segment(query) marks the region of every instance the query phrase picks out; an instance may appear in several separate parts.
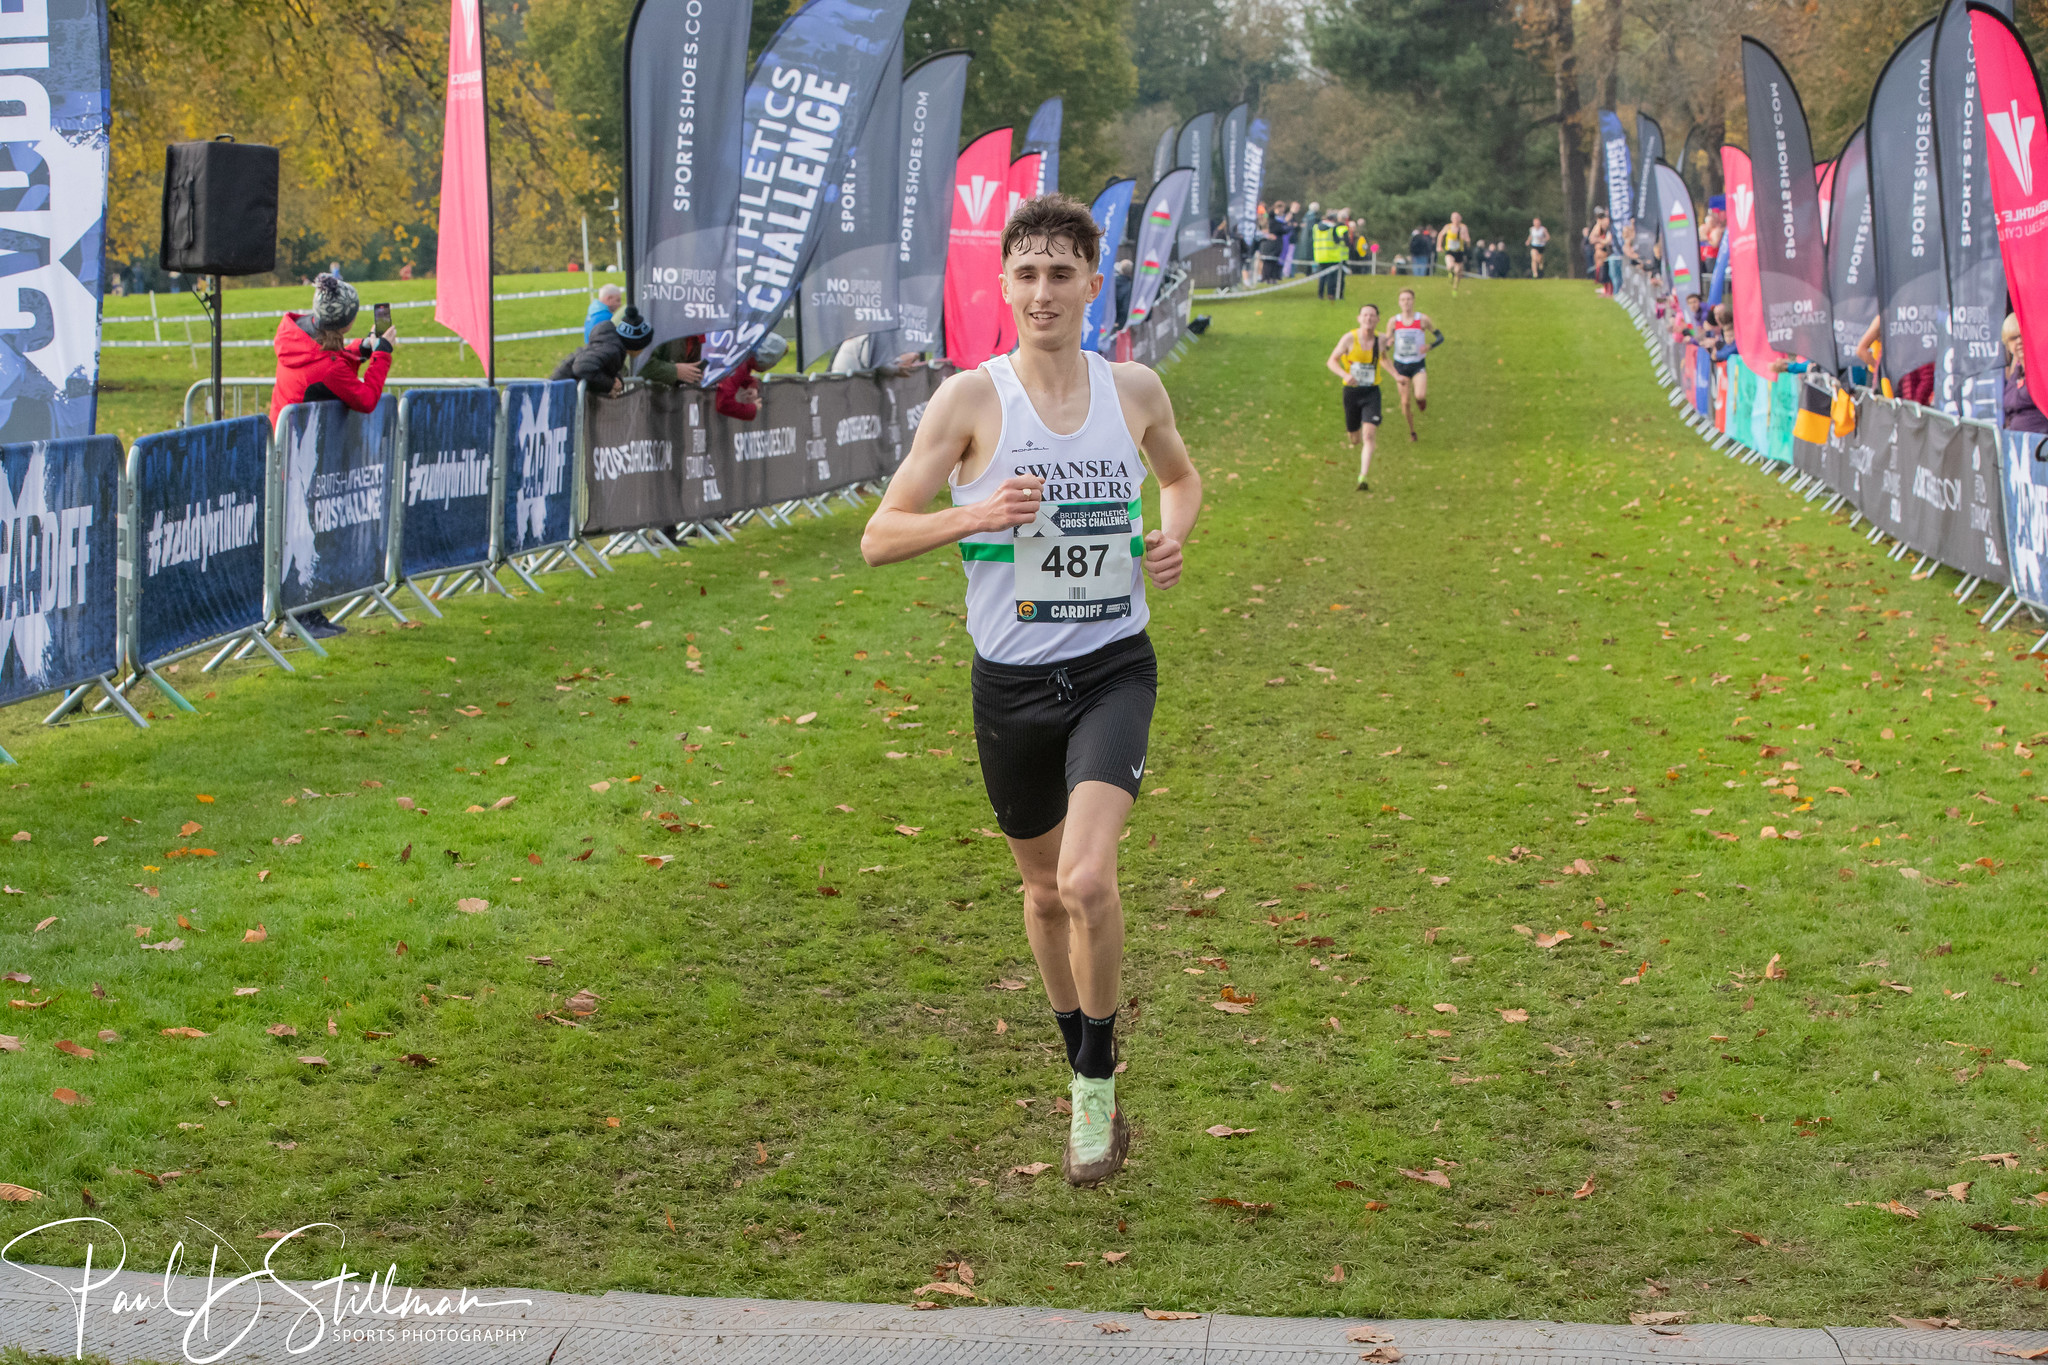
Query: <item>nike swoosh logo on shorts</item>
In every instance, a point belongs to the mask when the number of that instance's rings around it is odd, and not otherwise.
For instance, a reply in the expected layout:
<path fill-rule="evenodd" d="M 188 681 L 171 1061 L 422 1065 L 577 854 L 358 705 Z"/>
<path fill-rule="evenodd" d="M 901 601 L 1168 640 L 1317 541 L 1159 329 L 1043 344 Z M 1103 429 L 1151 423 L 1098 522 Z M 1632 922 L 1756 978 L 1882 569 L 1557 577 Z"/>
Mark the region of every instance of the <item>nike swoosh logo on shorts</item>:
<path fill-rule="evenodd" d="M 1132 767 L 1133 778 L 1142 778 L 1142 764 Z"/>

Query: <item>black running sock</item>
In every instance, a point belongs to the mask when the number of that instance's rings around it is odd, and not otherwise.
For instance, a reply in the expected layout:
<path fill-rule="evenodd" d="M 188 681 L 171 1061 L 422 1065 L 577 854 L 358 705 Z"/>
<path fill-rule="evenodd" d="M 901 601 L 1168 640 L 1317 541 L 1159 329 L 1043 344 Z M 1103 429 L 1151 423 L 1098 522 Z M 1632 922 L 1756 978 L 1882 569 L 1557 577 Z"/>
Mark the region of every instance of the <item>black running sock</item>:
<path fill-rule="evenodd" d="M 1077 1068 L 1077 1061 L 1083 1041 L 1083 1012 L 1077 1007 L 1070 1011 L 1063 1012 L 1054 1010 L 1054 1017 L 1064 1040 L 1070 1068 Z"/>
<path fill-rule="evenodd" d="M 1108 1018 L 1098 1019 L 1082 1016 L 1081 1040 L 1073 1066 L 1077 1074 L 1090 1079 L 1105 1079 L 1113 1076 L 1115 1067 L 1114 1042 L 1116 1012 L 1112 1011 Z"/>

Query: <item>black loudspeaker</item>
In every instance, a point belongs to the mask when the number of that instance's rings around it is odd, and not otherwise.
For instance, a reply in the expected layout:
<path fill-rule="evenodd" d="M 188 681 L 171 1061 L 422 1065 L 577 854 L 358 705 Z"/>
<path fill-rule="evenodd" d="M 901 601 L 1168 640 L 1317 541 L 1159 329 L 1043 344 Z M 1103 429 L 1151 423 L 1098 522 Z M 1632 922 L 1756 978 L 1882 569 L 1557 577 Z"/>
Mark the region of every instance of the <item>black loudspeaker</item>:
<path fill-rule="evenodd" d="M 274 146 L 243 144 L 224 139 L 168 145 L 162 211 L 161 268 L 201 275 L 237 276 L 269 272 L 275 268 L 280 154 Z"/>

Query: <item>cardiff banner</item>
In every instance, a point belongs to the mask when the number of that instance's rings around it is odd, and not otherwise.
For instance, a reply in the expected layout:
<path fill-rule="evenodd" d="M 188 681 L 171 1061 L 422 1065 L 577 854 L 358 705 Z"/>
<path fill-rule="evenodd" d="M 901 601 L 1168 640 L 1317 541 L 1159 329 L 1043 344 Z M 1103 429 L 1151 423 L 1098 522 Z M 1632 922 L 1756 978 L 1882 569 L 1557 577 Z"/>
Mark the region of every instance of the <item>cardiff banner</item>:
<path fill-rule="evenodd" d="M 90 436 L 95 428 L 109 154 L 110 78 L 105 0 L 27 0 L 0 6 L 0 39 L 13 40 L 0 81 L 0 101 L 21 106 L 22 113 L 0 115 L 0 210 L 9 220 L 4 243 L 12 267 L 0 295 L 0 443 Z"/>
<path fill-rule="evenodd" d="M 1665 155 L 1664 139 L 1659 122 L 1647 114 L 1637 111 L 1636 180 L 1633 189 L 1632 212 L 1636 227 L 1637 258 L 1649 265 L 1660 230 L 1661 215 L 1655 197 L 1659 186 L 1655 168 Z"/>
<path fill-rule="evenodd" d="M 1883 318 L 1881 373 L 1896 385 L 1914 370 L 1936 362 L 1947 305 L 1947 284 L 1935 169 L 1931 67 L 1935 23 L 1931 19 L 1908 37 L 1890 57 L 1873 90 L 1866 127 L 1878 292 Z"/>
<path fill-rule="evenodd" d="M 1996 421 L 2001 415 L 2002 328 L 2007 287 L 2000 258 L 1990 188 L 1985 125 L 1965 0 L 1949 0 L 1937 25 L 1932 57 L 1935 156 L 1948 286 L 1948 324 L 1938 339 L 1935 395 L 1939 406 L 1956 415 Z M 2010 5 L 1992 7 L 2011 17 Z"/>
<path fill-rule="evenodd" d="M 1873 234 L 1874 230 L 1867 164 L 1867 136 L 1860 126 L 1849 138 L 1834 163 L 1828 249 L 1829 287 L 1834 343 L 1833 367 L 1839 374 L 1855 363 L 1856 347 L 1879 310 Z"/>
<path fill-rule="evenodd" d="M 1197 115 L 1184 125 L 1177 140 L 1176 165 L 1192 169 L 1187 203 L 1180 217 L 1177 254 L 1189 259 L 1210 244 L 1212 233 L 1214 139 L 1216 114 L 1209 112 Z"/>
<path fill-rule="evenodd" d="M 129 454 L 130 510 L 136 537 L 131 555 L 132 633 L 128 651 L 135 664 L 151 663 L 188 646 L 260 625 L 264 620 L 265 567 L 262 541 L 265 501 L 265 459 L 271 433 L 267 417 L 254 415 L 156 433 L 138 439 Z"/>
<path fill-rule="evenodd" d="M 2023 353 L 2029 357 L 2048 353 L 2033 348 L 2048 347 L 2048 138 L 2044 138 L 2044 107 L 2038 78 L 2028 50 L 2010 20 L 1998 10 L 1973 3 L 1969 7 L 1976 70 L 1992 146 L 1987 149 L 1991 199 L 1994 207 L 2003 268 L 2021 332 Z"/>
<path fill-rule="evenodd" d="M 1760 42 L 1744 36 L 1741 45 L 1755 203 L 1756 245 L 1767 343 L 1778 352 L 1826 362 L 1832 358 L 1833 346 L 1825 255 L 1812 151 L 1806 118 L 1795 87 L 1774 54 Z"/>
<path fill-rule="evenodd" d="M 90 437 L 0 446 L 0 527 L 5 530 L 4 598 L 0 598 L 0 703 L 11 702 L 113 672 L 118 665 L 119 604 L 117 586 L 119 500 L 123 455 L 115 436 Z"/>
<path fill-rule="evenodd" d="M 1099 271 L 1103 277 L 1103 286 L 1088 306 L 1082 339 L 1083 349 L 1107 352 L 1117 325 L 1113 266 L 1118 245 L 1123 239 L 1135 191 L 1135 181 L 1128 178 L 1114 181 L 1099 194 L 1091 207 L 1091 215 L 1102 232 Z"/>
<path fill-rule="evenodd" d="M 1166 266 L 1172 258 L 1181 216 L 1185 212 L 1193 170 L 1185 166 L 1169 172 L 1151 191 L 1139 226 L 1134 256 L 1133 282 L 1126 327 L 1135 330 L 1159 297 Z"/>
<path fill-rule="evenodd" d="M 370 414 L 353 411 L 334 400 L 289 405 L 280 415 L 273 458 L 279 470 L 281 505 L 273 519 L 280 522 L 277 606 L 293 611 L 387 582 L 388 481 L 396 439 L 397 398 L 387 393 Z"/>
<path fill-rule="evenodd" d="M 798 311 L 798 356 L 801 369 L 853 336 L 893 330 L 897 322 L 898 279 L 896 241 L 902 190 L 899 172 L 902 63 L 900 36 L 887 57 L 882 85 L 841 167 L 837 183 L 824 186 L 825 222 L 803 278 Z"/>
<path fill-rule="evenodd" d="M 1059 157 L 1063 112 L 1063 100 L 1056 96 L 1045 100 L 1035 113 L 1027 127 L 1022 146 L 1023 155 L 1039 155 L 1036 181 L 1031 196 L 1057 191 L 1059 187 Z"/>
<path fill-rule="evenodd" d="M 502 390 L 505 470 L 500 536 L 496 554 L 501 558 L 567 542 L 573 533 L 570 473 L 579 385 L 573 380 L 519 381 L 505 385 Z"/>
<path fill-rule="evenodd" d="M 891 62 L 899 52 L 903 19 L 910 0 L 808 0 L 777 32 L 759 58 L 746 94 L 735 252 L 738 261 L 735 329 L 707 337 L 707 385 L 732 370 L 776 324 L 796 291 L 798 274 L 821 236 L 831 207 L 824 188 L 838 183 L 859 132 L 884 85 L 893 98 L 901 90 Z"/>
<path fill-rule="evenodd" d="M 1752 371 L 1767 371 L 1781 356 L 1772 349 L 1766 327 L 1764 300 L 1761 289 L 1756 206 L 1750 157 L 1739 149 L 1724 145 L 1721 149 L 1728 220 L 1722 253 L 1727 257 L 1734 318 L 1734 332 L 1739 353 Z"/>
<path fill-rule="evenodd" d="M 624 207 L 629 297 L 652 327 L 656 343 L 734 326 L 737 288 L 735 234 L 742 162 L 742 127 L 752 0 L 706 5 L 700 0 L 638 0 L 626 32 L 625 51 Z"/>
<path fill-rule="evenodd" d="M 1656 179 L 1654 199 L 1660 213 L 1663 266 L 1667 288 L 1682 302 L 1702 294 L 1704 283 L 1700 277 L 1696 219 L 1689 190 L 1676 170 L 1661 163 L 1654 163 Z"/>
<path fill-rule="evenodd" d="M 1244 147 L 1248 121 L 1248 104 L 1242 103 L 1229 110 L 1222 121 L 1221 146 L 1224 177 L 1225 220 L 1233 237 L 1243 240 L 1239 229 L 1244 217 Z"/>
<path fill-rule="evenodd" d="M 493 387 L 411 389 L 399 399 L 400 452 L 399 525 L 392 566 L 394 579 L 486 563 L 490 558 L 492 486 L 498 399 Z"/>
<path fill-rule="evenodd" d="M 1598 111 L 1603 168 L 1607 189 L 1608 205 L 1612 228 L 1617 240 L 1626 240 L 1633 227 L 1631 196 L 1634 189 L 1627 135 L 1616 113 L 1608 108 Z"/>
<path fill-rule="evenodd" d="M 944 281 L 944 317 L 946 352 L 953 364 L 963 369 L 975 368 L 996 352 L 1001 313 L 1005 310 L 998 285 L 1002 267 L 1000 237 L 1005 219 L 1012 130 L 1005 126 L 978 137 L 957 157 Z"/>
<path fill-rule="evenodd" d="M 970 56 L 962 51 L 933 56 L 912 69 L 903 80 L 899 119 L 901 185 L 893 240 L 898 281 L 896 333 L 875 351 L 878 359 L 905 351 L 937 352 L 941 351 L 947 251 L 960 120 Z"/>

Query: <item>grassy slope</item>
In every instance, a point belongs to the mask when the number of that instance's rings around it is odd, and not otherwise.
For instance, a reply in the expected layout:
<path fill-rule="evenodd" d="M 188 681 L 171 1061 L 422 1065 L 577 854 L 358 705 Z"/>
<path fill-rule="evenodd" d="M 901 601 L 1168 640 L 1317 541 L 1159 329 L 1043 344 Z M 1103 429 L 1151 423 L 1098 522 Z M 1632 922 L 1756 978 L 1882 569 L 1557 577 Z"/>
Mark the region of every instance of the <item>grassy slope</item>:
<path fill-rule="evenodd" d="M 989 824 L 973 756 L 954 560 L 862 569 L 852 513 L 592 582 L 557 575 L 545 600 L 465 601 L 419 631 L 356 632 L 313 674 L 249 670 L 213 685 L 199 717 L 31 734 L 31 707 L 0 720 L 0 740 L 25 760 L 0 820 L 35 837 L 6 847 L 0 960 L 57 1001 L 11 1017 L 0 1175 L 53 1195 L 0 1213 L 0 1235 L 78 1207 L 81 1184 L 156 1258 L 194 1215 L 237 1239 L 326 1217 L 349 1228 L 352 1260 L 398 1262 L 404 1280 L 896 1301 L 958 1254 L 993 1301 L 1319 1313 L 1616 1319 L 1643 1307 L 1803 1324 L 1939 1312 L 1979 1325 L 2039 1322 L 2041 1297 L 1992 1278 L 2038 1271 L 2048 1210 L 2011 1207 L 2044 1185 L 2039 779 L 2013 747 L 2048 724 L 2023 636 L 1980 637 L 1967 615 L 1758 474 L 1709 454 L 1666 413 L 1622 314 L 1575 284 L 1474 286 L 1454 301 L 1432 280 L 1423 298 L 1449 334 L 1422 445 L 1389 442 L 1369 495 L 1354 493 L 1325 354 L 1341 311 L 1301 298 L 1213 306 L 1218 323 L 1169 381 L 1210 492 L 1185 587 L 1154 599 L 1164 692 L 1127 856 L 1130 1171 L 1095 1193 L 1006 1172 L 1057 1156 L 1066 1069 L 1037 987 L 1017 920 L 1016 877 Z M 581 1030 L 535 1019 L 582 986 L 605 1000 Z M 1812 809 L 1760 788 L 1790 760 Z M 1258 996 L 1246 1018 L 1211 1009 L 1223 983 Z M 121 1032 L 88 1063 L 51 1043 Z M 186 940 L 178 953 L 140 949 L 134 924 Z M 1448 1192 L 1399 1175 L 1453 1161 Z M 1546 953 L 1511 926 L 1575 934 Z M 1967 1207 L 1921 1191 L 1974 1178 Z M 1204 1202 L 1222 1195 L 1276 1207 L 1261 1217 Z M 63 1084 L 95 1101 L 72 1109 L 42 1097 Z M 161 1189 L 123 1171 L 189 1171 Z M 2016 1171 L 1966 1162 L 2017 1151 Z"/>

